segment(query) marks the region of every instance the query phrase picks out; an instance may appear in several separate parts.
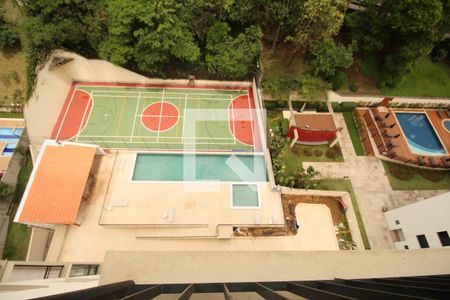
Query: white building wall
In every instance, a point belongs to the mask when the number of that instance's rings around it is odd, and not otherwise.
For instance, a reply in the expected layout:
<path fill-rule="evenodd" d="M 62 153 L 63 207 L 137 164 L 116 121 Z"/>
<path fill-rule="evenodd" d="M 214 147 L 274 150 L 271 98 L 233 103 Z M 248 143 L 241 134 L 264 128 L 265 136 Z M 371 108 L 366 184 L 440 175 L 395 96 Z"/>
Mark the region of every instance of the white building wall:
<path fill-rule="evenodd" d="M 395 242 L 396 249 L 403 250 L 407 246 L 411 249 L 419 249 L 421 248 L 417 239 L 417 235 L 425 234 L 430 248 L 438 248 L 442 247 L 440 240 L 437 233 L 442 231 L 446 231 L 450 234 L 450 191 L 438 196 L 409 205 L 400 208 L 394 209 L 384 213 L 388 226 L 392 230 L 401 229 L 405 238 L 404 241 Z M 397 219 L 400 224 L 395 224 Z"/>

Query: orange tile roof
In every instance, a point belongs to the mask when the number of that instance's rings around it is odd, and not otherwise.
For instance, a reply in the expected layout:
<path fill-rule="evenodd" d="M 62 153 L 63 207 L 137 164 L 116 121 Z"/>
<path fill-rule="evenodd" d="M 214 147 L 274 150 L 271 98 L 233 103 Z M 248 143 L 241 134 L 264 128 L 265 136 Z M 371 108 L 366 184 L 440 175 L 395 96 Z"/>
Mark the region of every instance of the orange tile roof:
<path fill-rule="evenodd" d="M 74 224 L 76 219 L 96 150 L 96 147 L 70 144 L 54 145 L 56 144 L 46 144 L 42 149 L 23 197 L 17 220 L 24 223 L 68 224 Z"/>

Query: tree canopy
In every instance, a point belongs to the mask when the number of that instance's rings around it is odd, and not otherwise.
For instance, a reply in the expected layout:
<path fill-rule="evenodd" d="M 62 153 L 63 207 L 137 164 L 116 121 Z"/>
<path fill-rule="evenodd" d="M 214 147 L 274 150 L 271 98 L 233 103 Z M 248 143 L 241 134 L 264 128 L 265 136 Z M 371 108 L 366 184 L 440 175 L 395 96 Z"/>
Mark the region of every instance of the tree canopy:
<path fill-rule="evenodd" d="M 230 35 L 231 28 L 227 23 L 221 22 L 217 22 L 208 32 L 206 51 L 206 61 L 209 71 L 216 74 L 220 74 L 224 77 L 228 77 L 241 78 L 247 74 L 248 70 L 252 68 L 253 62 L 259 57 L 260 51 L 260 42 L 261 34 L 258 26 L 251 26 L 245 29 L 245 32 L 240 34 L 234 38 Z"/>

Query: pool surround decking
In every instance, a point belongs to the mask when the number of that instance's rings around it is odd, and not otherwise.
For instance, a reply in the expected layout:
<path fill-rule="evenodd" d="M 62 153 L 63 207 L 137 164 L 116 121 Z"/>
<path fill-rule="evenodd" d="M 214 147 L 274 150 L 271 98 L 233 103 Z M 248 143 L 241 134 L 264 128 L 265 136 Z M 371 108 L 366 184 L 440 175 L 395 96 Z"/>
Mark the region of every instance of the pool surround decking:
<path fill-rule="evenodd" d="M 380 154 L 394 160 L 418 166 L 429 167 L 450 168 L 450 162 L 448 162 L 450 150 L 450 133 L 443 126 L 443 120 L 438 110 L 432 109 L 397 109 L 382 107 L 367 109 L 365 108 L 357 109 L 358 114 L 362 116 Z M 395 115 L 396 112 L 405 113 L 423 113 L 427 116 L 428 120 L 446 153 L 439 155 L 431 155 L 416 154 L 412 152 L 402 129 Z"/>

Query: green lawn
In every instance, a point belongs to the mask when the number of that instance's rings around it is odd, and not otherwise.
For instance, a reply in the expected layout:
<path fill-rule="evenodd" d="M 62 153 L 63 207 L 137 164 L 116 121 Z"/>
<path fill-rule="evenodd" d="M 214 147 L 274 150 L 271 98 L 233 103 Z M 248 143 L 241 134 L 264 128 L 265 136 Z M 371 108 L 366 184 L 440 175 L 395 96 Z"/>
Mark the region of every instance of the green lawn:
<path fill-rule="evenodd" d="M 450 67 L 443 63 L 433 63 L 429 57 L 422 57 L 417 61 L 415 69 L 410 74 L 406 76 L 404 80 L 394 88 L 381 88 L 382 93 L 386 95 L 399 96 L 424 97 L 450 97 Z"/>
<path fill-rule="evenodd" d="M 343 162 L 344 160 L 342 154 L 338 156 L 334 159 L 328 158 L 325 153 L 329 147 L 328 145 L 317 145 L 313 146 L 305 145 L 297 145 L 293 146 L 301 149 L 301 153 L 299 154 L 294 153 L 289 146 L 287 143 L 281 156 L 285 162 L 286 166 L 286 175 L 294 175 L 302 164 L 302 162 Z M 311 153 L 310 157 L 304 154 L 305 149 L 309 149 Z M 315 151 L 319 151 L 323 154 L 320 156 L 316 156 Z"/>
<path fill-rule="evenodd" d="M 5 247 L 4 255 L 4 259 L 13 260 L 25 260 L 28 248 L 29 241 L 31 233 L 31 229 L 25 225 L 12 222 L 16 213 L 19 204 L 32 170 L 33 166 L 32 161 L 30 156 L 28 154 L 26 165 L 22 167 L 19 173 L 18 178 L 18 182 L 15 190 L 14 197 L 14 207 L 10 217 L 10 221 Z"/>
<path fill-rule="evenodd" d="M 362 219 L 357 201 L 353 189 L 352 185 L 350 180 L 346 179 L 328 179 L 324 180 L 320 180 L 319 184 L 314 188 L 320 190 L 341 191 L 345 191 L 349 193 L 358 224 L 359 230 L 360 230 L 362 239 L 366 250 L 370 250 L 370 244 L 366 232 Z"/>
<path fill-rule="evenodd" d="M 357 155 L 360 156 L 364 156 L 365 154 L 363 146 L 360 139 L 358 131 L 355 124 L 353 116 L 351 112 L 343 112 L 344 119 L 349 133 L 352 141 L 353 146 Z"/>
<path fill-rule="evenodd" d="M 450 189 L 450 172 L 446 171 L 427 170 L 386 162 L 382 162 L 387 176 L 393 190 L 429 190 Z M 400 174 L 396 176 L 393 173 L 394 168 Z M 424 176 L 435 179 L 433 181 L 424 177 Z M 400 180 L 399 176 L 405 178 Z"/>

